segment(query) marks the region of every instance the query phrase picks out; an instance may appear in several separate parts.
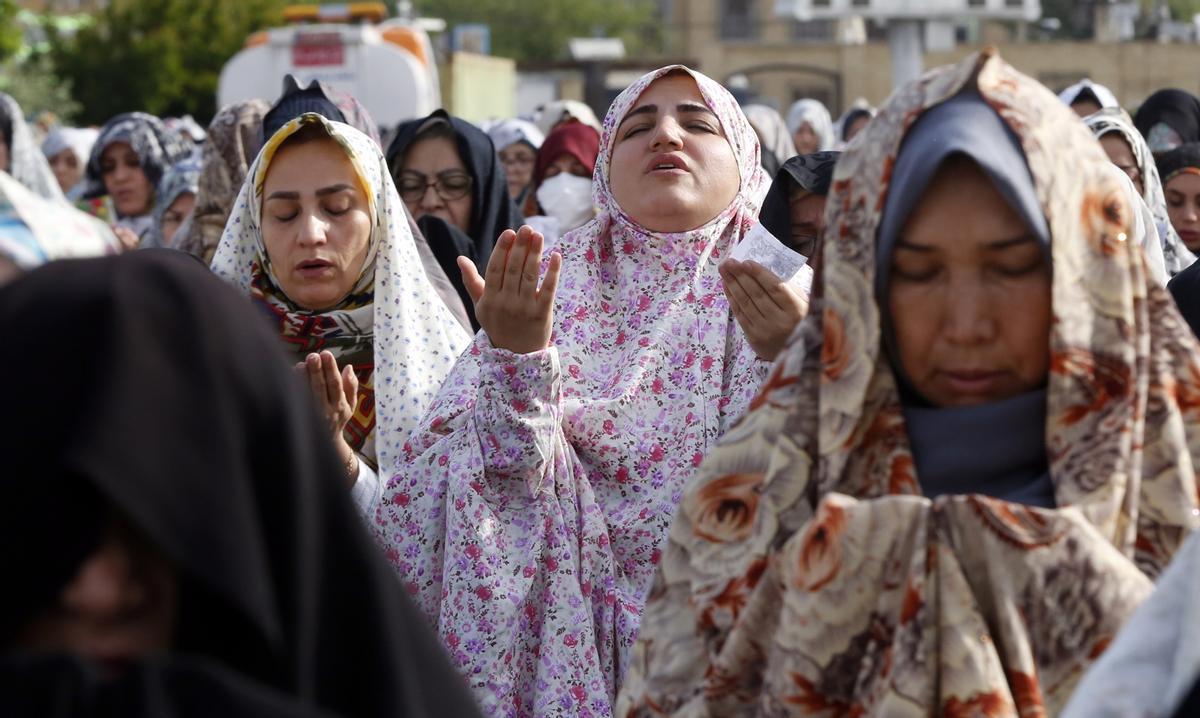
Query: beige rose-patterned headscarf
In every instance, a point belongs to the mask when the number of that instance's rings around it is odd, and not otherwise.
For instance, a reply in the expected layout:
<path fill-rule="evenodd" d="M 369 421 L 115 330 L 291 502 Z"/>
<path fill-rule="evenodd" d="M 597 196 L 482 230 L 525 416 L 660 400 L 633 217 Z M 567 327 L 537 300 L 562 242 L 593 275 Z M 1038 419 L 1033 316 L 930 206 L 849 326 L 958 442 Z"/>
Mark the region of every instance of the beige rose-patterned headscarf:
<path fill-rule="evenodd" d="M 1197 525 L 1196 461 L 1200 456 L 1200 365 L 1195 341 L 1165 291 L 1148 278 L 1143 251 L 1125 238 L 1130 210 L 1095 139 L 1049 91 L 987 52 L 933 72 L 896 92 L 838 165 L 828 207 L 822 294 L 743 421 L 727 433 L 687 488 L 649 601 L 618 705 L 618 715 L 937 715 L 1040 716 L 1060 711 L 1078 680 L 1143 598 L 1188 531 Z M 880 347 L 880 315 L 873 293 L 876 231 L 901 140 L 920 115 L 973 83 L 1020 140 L 1052 235 L 1053 282 L 1046 438 L 1057 509 L 1039 509 L 978 495 L 921 496 L 891 366 Z"/>

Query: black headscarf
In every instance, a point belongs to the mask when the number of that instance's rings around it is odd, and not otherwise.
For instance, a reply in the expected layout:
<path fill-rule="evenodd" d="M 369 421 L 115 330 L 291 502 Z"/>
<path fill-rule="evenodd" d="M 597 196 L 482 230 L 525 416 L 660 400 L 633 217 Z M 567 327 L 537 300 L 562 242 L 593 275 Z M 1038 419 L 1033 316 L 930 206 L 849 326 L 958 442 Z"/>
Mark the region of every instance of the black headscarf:
<path fill-rule="evenodd" d="M 439 109 L 427 117 L 401 124 L 386 154 L 389 167 L 395 177 L 406 152 L 420 133 L 431 121 L 439 119 L 448 123 L 453 130 L 460 157 L 473 180 L 472 193 L 473 202 L 469 234 L 474 251 L 471 257 L 481 271 L 485 268 L 493 246 L 500 233 L 507 229 L 519 229 L 522 216 L 508 194 L 506 178 L 490 137 L 476 126 Z"/>
<path fill-rule="evenodd" d="M 302 88 L 293 76 L 289 74 L 285 76 L 281 95 L 267 113 L 263 116 L 261 132 L 261 136 L 264 142 L 290 121 L 305 113 L 312 112 L 337 122 L 347 123 L 346 116 L 330 97 L 330 93 L 324 83 L 314 79 L 307 87 Z"/>
<path fill-rule="evenodd" d="M 8 148 L 11 155 L 13 140 L 13 119 L 10 115 L 7 108 L 4 103 L 0 103 L 0 136 L 2 136 L 6 147 Z"/>
<path fill-rule="evenodd" d="M 828 196 L 835 167 L 841 152 L 826 151 L 792 157 L 786 161 L 775 175 L 774 180 L 763 202 L 760 214 L 760 221 L 771 234 L 791 248 L 791 225 L 790 200 L 792 188 L 797 186 L 813 195 Z"/>
<path fill-rule="evenodd" d="M 1195 335 L 1200 339 L 1200 262 L 1196 262 L 1183 270 L 1170 280 L 1167 286 L 1181 314 Z"/>
<path fill-rule="evenodd" d="M 436 217 L 426 216 L 418 219 L 418 224 L 447 275 L 456 286 L 471 316 L 472 325 L 479 328 L 473 312 L 473 304 L 462 282 L 461 273 L 457 266 L 457 256 L 467 256 L 483 273 L 498 236 L 506 229 L 518 229 L 524 219 L 509 195 L 505 173 L 498 160 L 493 143 L 488 135 L 476 126 L 439 109 L 426 117 L 401 124 L 386 153 L 387 162 L 394 177 L 399 170 L 405 154 L 419 135 L 432 121 L 440 120 L 449 124 L 454 133 L 460 158 L 473 180 L 470 231 L 466 233 Z"/>
<path fill-rule="evenodd" d="M 189 255 L 167 250 L 148 250 L 115 257 L 50 263 L 0 291 L 0 331 L 38 347 L 34 362 L 27 353 L 3 352 L 0 368 L 22 381 L 11 383 L 9 397 L 24 414 L 0 433 L 6 468 L 0 475 L 0 568 L 6 584 L 0 602 L 5 640 L 39 608 L 46 608 L 97 543 L 101 506 L 116 510 L 174 563 L 180 576 L 179 621 L 171 654 L 139 662 L 115 680 L 102 681 L 78 658 L 25 656 L 5 647 L 0 655 L 0 714 L 7 716 L 144 715 L 341 715 L 370 716 L 479 715 L 432 634 L 373 545 L 351 503 L 340 464 L 305 387 L 292 376 L 276 337 L 247 302 Z"/>
<path fill-rule="evenodd" d="M 1136 128 L 1149 143 L 1151 129 L 1160 122 L 1166 124 L 1178 133 L 1183 143 L 1200 142 L 1200 100 L 1194 95 L 1181 89 L 1163 89 L 1152 94 L 1137 111 L 1134 122 Z M 1152 146 L 1152 151 L 1160 151 Z"/>
<path fill-rule="evenodd" d="M 1186 169 L 1200 170 L 1200 142 L 1193 142 L 1182 145 L 1174 150 L 1156 155 L 1155 160 L 1164 189 L 1170 178 L 1179 172 Z"/>

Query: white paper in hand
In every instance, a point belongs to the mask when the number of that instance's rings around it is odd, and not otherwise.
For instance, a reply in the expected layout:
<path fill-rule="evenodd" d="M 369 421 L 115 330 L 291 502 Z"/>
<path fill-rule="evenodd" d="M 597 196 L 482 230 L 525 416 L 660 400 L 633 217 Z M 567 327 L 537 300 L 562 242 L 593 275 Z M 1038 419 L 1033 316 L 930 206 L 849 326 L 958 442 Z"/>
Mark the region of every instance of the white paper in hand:
<path fill-rule="evenodd" d="M 807 263 L 807 257 L 786 247 L 760 223 L 752 228 L 734 248 L 728 258 L 740 261 L 752 260 L 765 267 L 791 287 L 799 291 L 807 299 L 810 293 L 813 279 L 813 270 Z"/>

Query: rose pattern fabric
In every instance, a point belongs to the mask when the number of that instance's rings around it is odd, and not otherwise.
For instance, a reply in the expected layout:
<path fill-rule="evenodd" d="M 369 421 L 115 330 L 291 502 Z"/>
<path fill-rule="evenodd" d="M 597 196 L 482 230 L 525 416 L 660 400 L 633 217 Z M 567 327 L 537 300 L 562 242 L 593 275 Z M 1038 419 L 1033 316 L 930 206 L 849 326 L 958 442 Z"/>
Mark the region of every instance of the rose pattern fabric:
<path fill-rule="evenodd" d="M 731 313 L 716 266 L 753 225 L 769 181 L 760 165 L 758 139 L 730 94 L 705 76 L 674 65 L 648 74 L 622 93 L 608 113 L 594 177 L 594 199 L 601 212 L 591 223 L 562 237 L 556 248 L 563 256 L 550 349 L 520 356 L 495 348 L 481 332 L 449 377 L 405 449 L 406 464 L 392 476 L 374 526 L 380 543 L 417 602 L 427 613 L 488 714 L 500 716 L 609 716 L 662 545 L 686 483 L 707 451 L 746 408 L 770 366 L 757 359 Z M 702 228 L 674 234 L 655 234 L 640 227 L 615 204 L 608 180 L 616 127 L 648 86 L 668 72 L 690 72 L 730 142 L 741 173 L 741 188 L 733 202 Z"/>
<path fill-rule="evenodd" d="M 620 716 L 682 715 L 691 716 L 1044 716 L 1059 713 L 1085 669 L 1100 655 L 1199 518 L 1195 460 L 1200 457 L 1199 348 L 1165 291 L 1148 278 L 1144 253 L 1125 238 L 1130 209 L 1105 165 L 1109 161 L 1086 130 L 1050 92 L 988 52 L 931 73 L 897 91 L 839 163 L 829 201 L 824 275 L 813 306 L 746 416 L 722 438 L 687 488 L 664 553 L 617 706 Z M 880 346 L 879 311 L 873 296 L 875 236 L 891 170 L 905 132 L 923 111 L 947 99 L 972 82 L 1020 138 L 1051 229 L 1053 264 L 1051 358 L 1046 436 L 1058 509 L 1028 507 L 978 495 L 921 496 L 893 375 Z"/>

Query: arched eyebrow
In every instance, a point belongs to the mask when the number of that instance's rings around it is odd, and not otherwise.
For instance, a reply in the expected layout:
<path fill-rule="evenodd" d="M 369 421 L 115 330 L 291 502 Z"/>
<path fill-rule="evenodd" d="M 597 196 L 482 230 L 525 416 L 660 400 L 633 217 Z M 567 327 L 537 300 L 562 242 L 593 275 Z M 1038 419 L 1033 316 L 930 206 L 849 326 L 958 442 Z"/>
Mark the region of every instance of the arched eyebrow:
<path fill-rule="evenodd" d="M 319 197 L 344 191 L 353 191 L 354 187 L 348 184 L 341 183 L 339 184 L 326 187 L 316 190 L 315 195 Z M 284 191 L 279 191 L 273 192 L 265 199 L 270 200 L 296 200 L 300 199 L 300 193 L 293 191 Z"/>
<path fill-rule="evenodd" d="M 682 114 L 696 114 L 700 113 L 707 114 L 716 119 L 715 113 L 709 108 L 702 104 L 688 101 L 681 103 L 676 106 L 676 112 Z M 617 128 L 617 132 L 631 119 L 643 115 L 657 115 L 659 108 L 657 105 L 647 104 L 638 107 L 630 111 L 625 117 Z"/>

